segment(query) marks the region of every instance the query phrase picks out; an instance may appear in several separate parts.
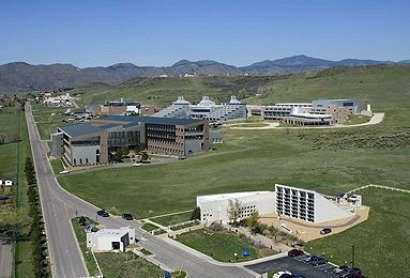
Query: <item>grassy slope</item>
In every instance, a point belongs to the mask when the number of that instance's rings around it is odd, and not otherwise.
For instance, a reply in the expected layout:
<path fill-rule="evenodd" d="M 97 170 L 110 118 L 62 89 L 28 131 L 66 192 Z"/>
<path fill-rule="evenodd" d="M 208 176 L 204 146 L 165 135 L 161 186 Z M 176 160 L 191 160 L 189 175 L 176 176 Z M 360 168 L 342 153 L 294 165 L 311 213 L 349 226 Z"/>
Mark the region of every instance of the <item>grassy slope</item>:
<path fill-rule="evenodd" d="M 386 111 L 386 119 L 381 125 L 371 127 L 331 130 L 290 129 L 289 134 L 284 130 L 243 131 L 235 130 L 224 131 L 225 141 L 231 144 L 217 145 L 216 155 L 207 155 L 161 166 L 143 167 L 137 169 L 115 169 L 89 173 L 74 174 L 59 178 L 65 188 L 102 207 L 116 206 L 121 210 L 133 212 L 138 218 L 190 209 L 194 207 L 196 195 L 247 190 L 271 190 L 274 183 L 288 184 L 316 190 L 323 193 L 332 194 L 370 183 L 409 188 L 410 173 L 407 168 L 410 164 L 409 125 L 410 67 L 384 66 L 378 67 L 325 70 L 312 79 L 297 75 L 271 82 L 264 89 L 268 95 L 248 100 L 255 103 L 268 103 L 280 101 L 309 101 L 323 97 L 331 98 L 352 97 L 371 103 L 376 111 Z M 408 208 L 408 199 L 387 193 L 375 193 L 364 191 L 364 203 L 372 206 L 370 221 L 346 232 L 312 243 L 313 250 L 327 253 L 332 243 L 338 246 L 334 256 L 335 262 L 344 262 L 348 253 L 353 237 L 357 253 L 357 263 L 372 277 L 386 277 L 393 273 L 397 278 L 410 271 L 410 267 L 396 261 L 395 256 L 406 262 L 410 257 L 404 249 L 408 247 L 407 243 L 409 219 L 406 215 Z M 397 137 L 401 132 L 404 137 Z M 380 263 L 375 268 L 376 261 Z"/>
<path fill-rule="evenodd" d="M 71 91 L 74 95 L 76 93 L 81 94 L 80 104 L 97 103 L 103 103 L 108 100 L 118 100 L 122 97 L 127 101 L 136 101 L 145 104 L 155 104 L 161 106 L 167 106 L 177 99 L 177 96 L 183 96 L 189 101 L 193 103 L 198 103 L 203 95 L 211 96 L 214 101 L 218 103 L 229 101 L 231 94 L 238 96 L 240 90 L 245 88 L 248 96 L 256 93 L 258 88 L 270 80 L 275 79 L 272 77 L 197 77 L 193 78 L 135 78 L 114 87 L 105 86 L 100 83 Z"/>

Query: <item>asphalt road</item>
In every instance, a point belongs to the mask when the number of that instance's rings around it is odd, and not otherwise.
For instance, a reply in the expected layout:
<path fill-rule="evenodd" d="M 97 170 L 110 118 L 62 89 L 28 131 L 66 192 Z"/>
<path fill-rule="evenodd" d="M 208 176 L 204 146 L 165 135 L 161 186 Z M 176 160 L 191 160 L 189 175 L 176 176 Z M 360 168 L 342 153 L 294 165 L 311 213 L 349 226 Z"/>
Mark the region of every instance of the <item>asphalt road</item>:
<path fill-rule="evenodd" d="M 11 277 L 12 274 L 13 260 L 12 245 L 10 241 L 7 237 L 3 237 L 0 233 L 0 278 L 7 278 Z"/>
<path fill-rule="evenodd" d="M 138 221 L 126 221 L 119 217 L 97 217 L 96 212 L 99 208 L 76 197 L 60 187 L 52 171 L 46 155 L 48 150 L 46 143 L 41 141 L 40 137 L 31 112 L 31 106 L 26 104 L 26 115 L 33 155 L 33 159 L 36 169 L 40 196 L 44 217 L 51 264 L 52 276 L 62 278 L 84 277 L 89 276 L 70 224 L 70 219 L 78 215 L 83 215 L 95 219 L 106 228 L 117 228 L 127 226 L 136 227 L 136 238 L 144 237 L 148 240 L 141 240 L 139 244 L 152 252 L 161 265 L 171 269 L 182 269 L 188 272 L 190 277 L 228 277 L 245 278 L 254 276 L 242 266 L 227 266 L 215 263 L 203 257 L 199 257 L 192 253 L 167 242 L 157 237 L 148 234 L 141 229 Z"/>

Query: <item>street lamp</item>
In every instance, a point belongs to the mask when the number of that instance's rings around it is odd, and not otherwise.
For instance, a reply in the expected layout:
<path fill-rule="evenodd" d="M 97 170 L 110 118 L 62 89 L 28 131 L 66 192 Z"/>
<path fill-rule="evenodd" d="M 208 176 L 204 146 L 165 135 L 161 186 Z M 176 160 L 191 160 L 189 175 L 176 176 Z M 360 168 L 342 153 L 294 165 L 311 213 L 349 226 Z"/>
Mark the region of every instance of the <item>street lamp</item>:
<path fill-rule="evenodd" d="M 351 247 L 352 249 L 351 262 L 351 266 L 353 269 L 354 265 L 354 245 L 352 245 Z"/>

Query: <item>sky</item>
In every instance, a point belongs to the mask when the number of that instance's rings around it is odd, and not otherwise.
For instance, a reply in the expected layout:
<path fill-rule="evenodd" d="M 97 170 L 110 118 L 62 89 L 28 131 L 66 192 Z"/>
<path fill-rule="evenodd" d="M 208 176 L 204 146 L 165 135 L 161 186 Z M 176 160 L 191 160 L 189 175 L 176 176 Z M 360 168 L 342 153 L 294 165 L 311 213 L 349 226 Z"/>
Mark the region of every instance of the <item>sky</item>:
<path fill-rule="evenodd" d="M 302 54 L 312 57 L 336 61 L 348 58 L 399 61 L 410 59 L 410 1 L 406 0 L 274 0 L 189 0 L 57 0 L 0 0 L 0 64 L 19 61 L 35 64 L 70 63 L 79 67 L 106 66 L 126 61 L 141 66 L 169 66 L 184 58 L 191 61 L 212 60 L 236 66 L 243 66 L 265 60 L 273 60 Z"/>

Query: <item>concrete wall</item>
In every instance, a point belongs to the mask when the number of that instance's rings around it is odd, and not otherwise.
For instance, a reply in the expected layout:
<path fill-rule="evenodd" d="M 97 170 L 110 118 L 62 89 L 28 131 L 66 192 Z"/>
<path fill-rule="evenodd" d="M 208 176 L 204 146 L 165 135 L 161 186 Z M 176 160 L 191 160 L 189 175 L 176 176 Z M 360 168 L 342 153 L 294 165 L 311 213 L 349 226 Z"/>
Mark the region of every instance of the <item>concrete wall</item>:
<path fill-rule="evenodd" d="M 201 196 L 197 197 L 197 206 L 200 207 L 201 213 L 201 221 L 206 221 L 209 223 L 216 221 L 220 221 L 223 223 L 229 223 L 229 217 L 228 213 L 229 207 L 229 200 L 233 201 L 237 200 L 240 202 L 242 209 L 242 214 L 239 219 L 248 218 L 253 212 L 258 211 L 259 215 L 273 213 L 275 209 L 275 203 L 274 192 L 263 191 L 261 192 L 247 192 L 239 193 L 243 195 L 239 197 L 237 193 L 227 194 L 209 195 L 210 199 L 205 198 L 208 196 Z"/>
<path fill-rule="evenodd" d="M 78 145 L 72 145 L 72 153 L 73 165 L 77 165 L 75 166 L 81 165 L 96 164 L 97 162 L 96 158 L 97 156 L 97 150 L 100 151 L 100 146 L 98 145 L 84 145 L 86 146 Z"/>

